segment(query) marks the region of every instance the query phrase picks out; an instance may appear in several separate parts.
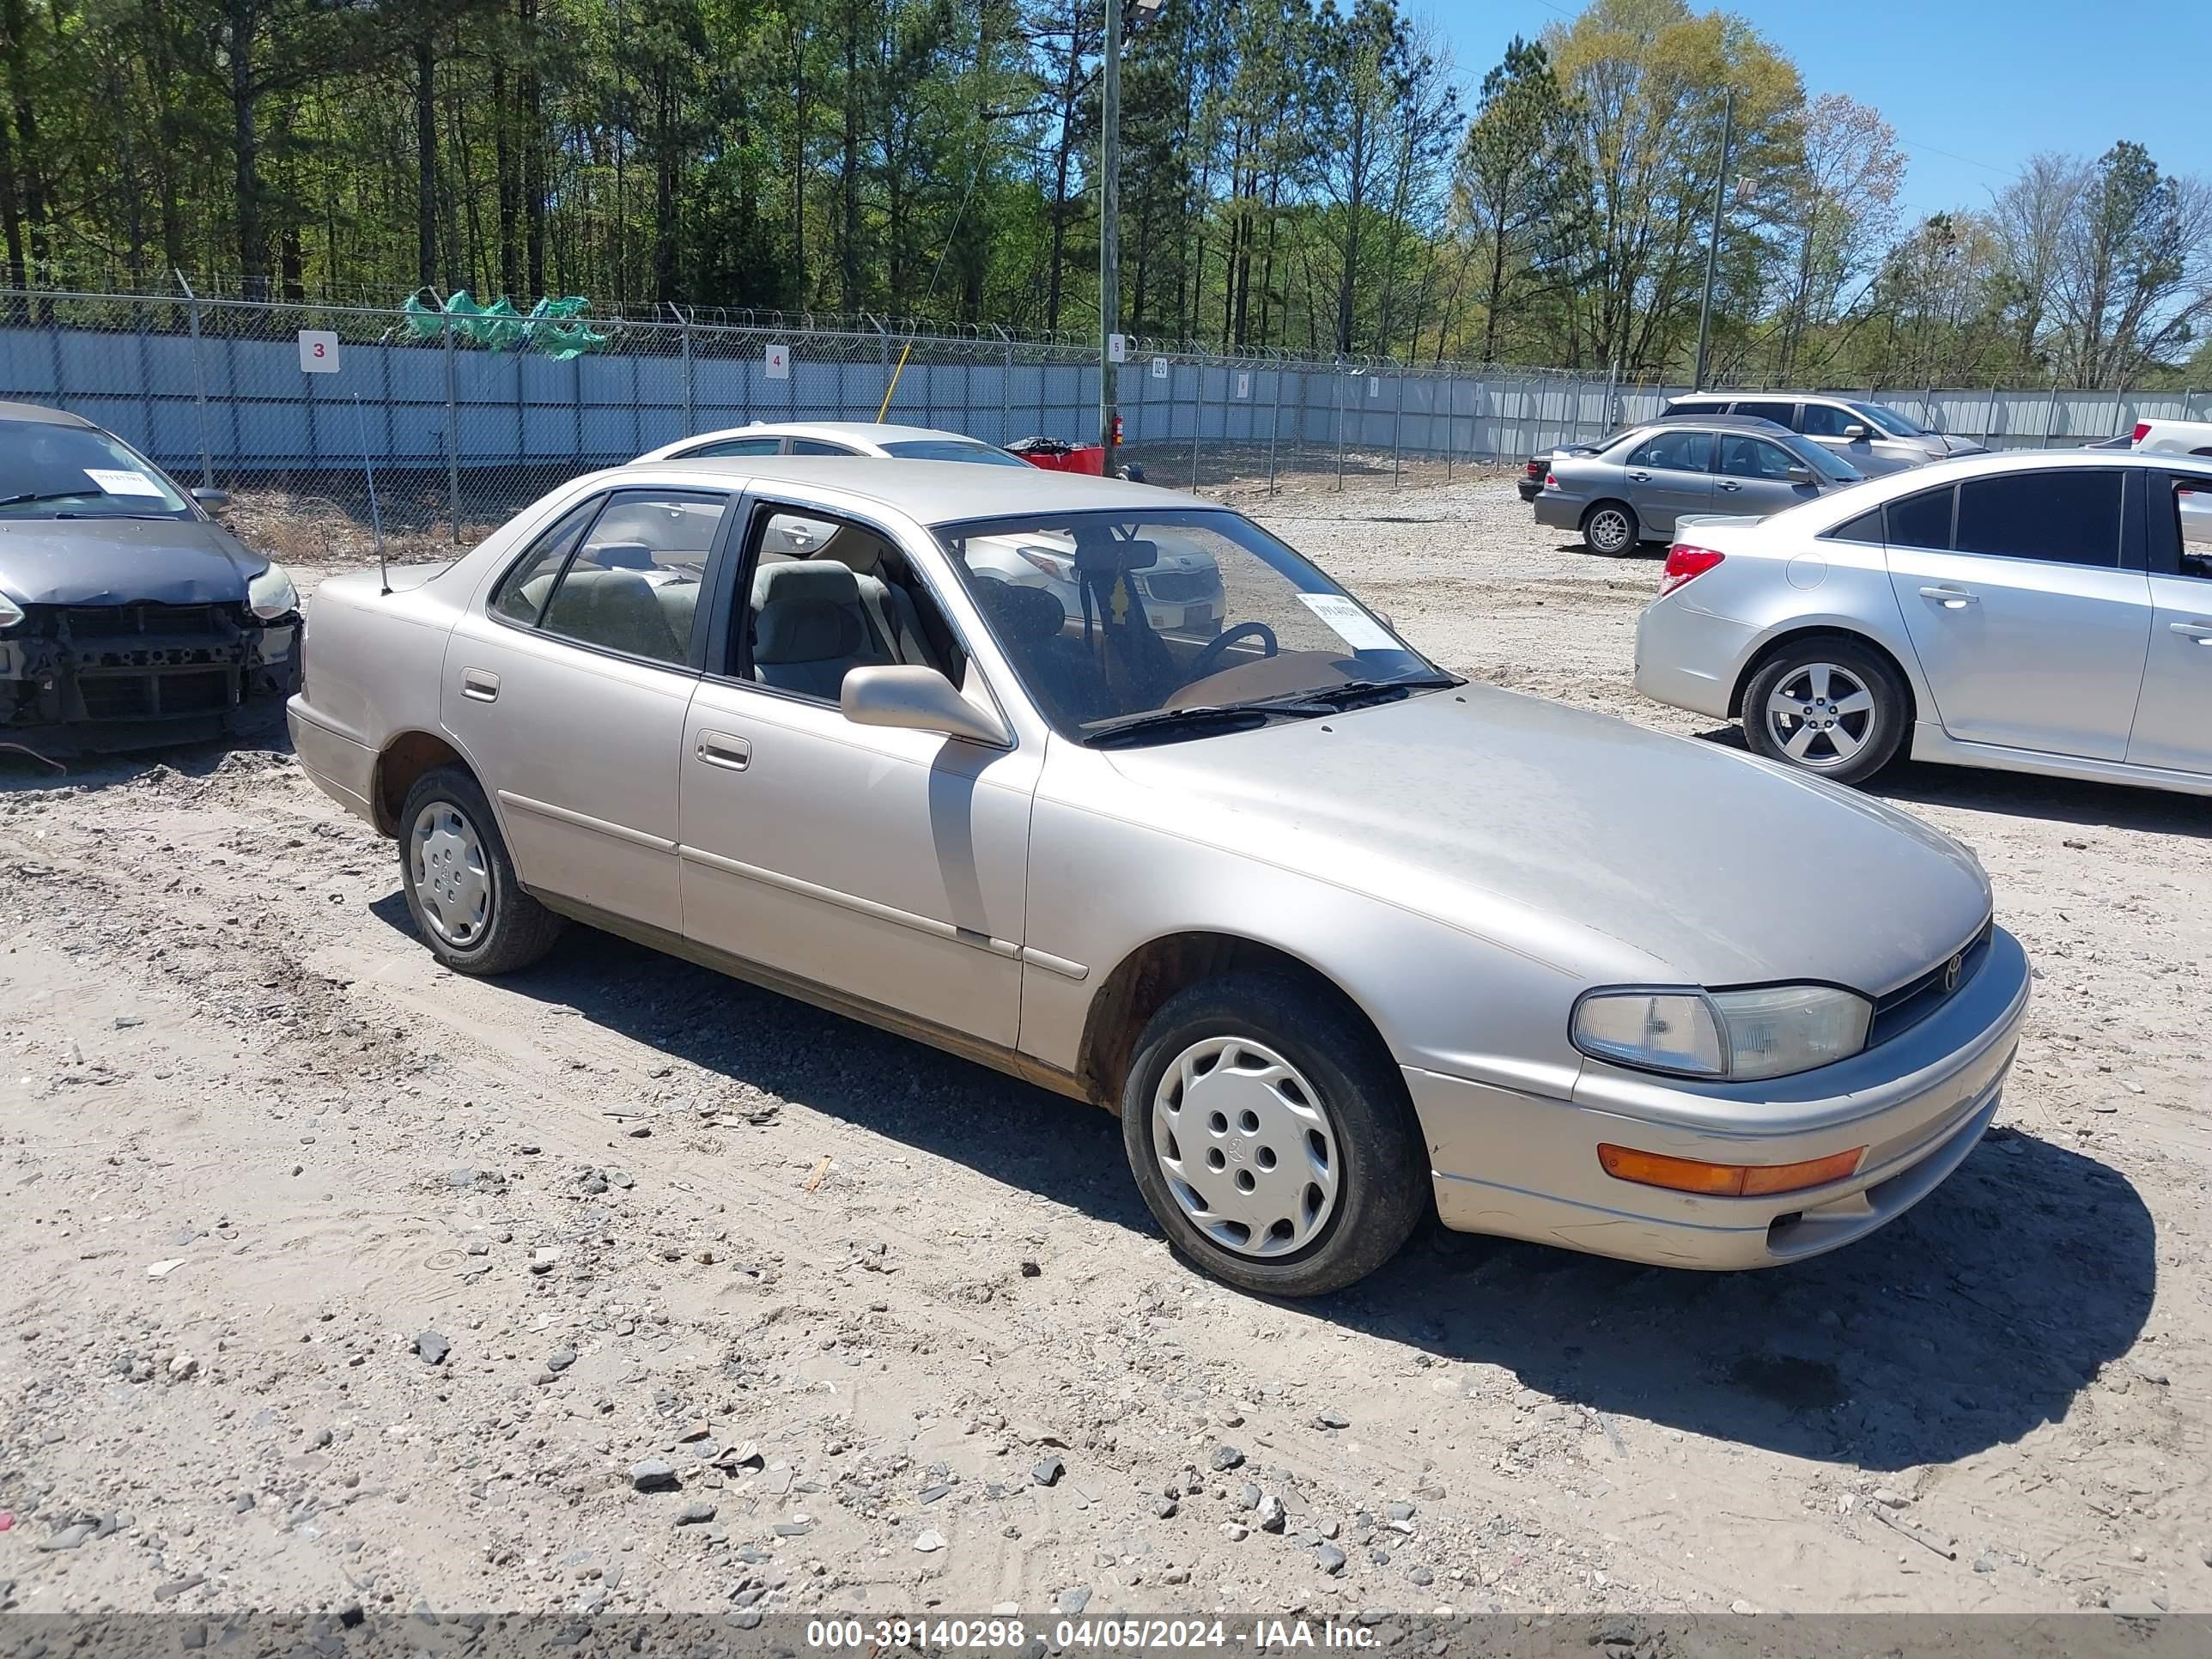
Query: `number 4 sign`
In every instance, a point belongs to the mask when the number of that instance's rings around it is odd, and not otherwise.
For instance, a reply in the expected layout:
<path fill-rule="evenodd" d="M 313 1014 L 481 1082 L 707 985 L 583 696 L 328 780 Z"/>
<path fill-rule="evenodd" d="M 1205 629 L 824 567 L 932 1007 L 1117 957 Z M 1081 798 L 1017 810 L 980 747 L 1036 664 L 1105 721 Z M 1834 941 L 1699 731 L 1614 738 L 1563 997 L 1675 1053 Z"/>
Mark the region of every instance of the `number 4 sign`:
<path fill-rule="evenodd" d="M 787 343 L 768 343 L 765 348 L 765 374 L 767 378 L 779 380 L 789 379 L 789 348 Z"/>
<path fill-rule="evenodd" d="M 334 374 L 339 370 L 339 338 L 334 331 L 301 330 L 297 335 L 301 370 L 308 374 Z"/>

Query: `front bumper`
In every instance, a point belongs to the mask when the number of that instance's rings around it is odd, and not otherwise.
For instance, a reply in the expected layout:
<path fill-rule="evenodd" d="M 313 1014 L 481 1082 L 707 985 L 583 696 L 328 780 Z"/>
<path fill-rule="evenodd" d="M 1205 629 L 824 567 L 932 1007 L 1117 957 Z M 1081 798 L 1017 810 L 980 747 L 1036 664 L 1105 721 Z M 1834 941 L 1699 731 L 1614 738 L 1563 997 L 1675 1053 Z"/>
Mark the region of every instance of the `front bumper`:
<path fill-rule="evenodd" d="M 1430 1147 L 1439 1218 L 1456 1231 L 1504 1235 L 1649 1264 L 1711 1270 L 1775 1266 L 1837 1249 L 1883 1226 L 1926 1196 L 1968 1156 L 1996 1115 L 2028 1002 L 2028 963 L 2016 939 L 1996 929 L 1976 972 L 1937 1010 L 1893 1038 L 1849 1060 L 1759 1085 L 1698 1085 L 1586 1065 L 1573 1102 L 1544 1098 L 1409 1067 L 1404 1073 Z M 1868 1147 L 1856 1175 L 1808 1191 L 1749 1198 L 1700 1197 L 1617 1180 L 1603 1173 L 1595 1151 L 1601 1142 L 1718 1164 L 1784 1165 Z"/>
<path fill-rule="evenodd" d="M 301 621 L 296 614 L 264 623 L 234 605 L 27 607 L 27 618 L 0 638 L 0 738 L 44 755 L 108 751 L 155 744 L 228 729 L 234 716 L 252 700 L 287 696 L 298 686 Z"/>

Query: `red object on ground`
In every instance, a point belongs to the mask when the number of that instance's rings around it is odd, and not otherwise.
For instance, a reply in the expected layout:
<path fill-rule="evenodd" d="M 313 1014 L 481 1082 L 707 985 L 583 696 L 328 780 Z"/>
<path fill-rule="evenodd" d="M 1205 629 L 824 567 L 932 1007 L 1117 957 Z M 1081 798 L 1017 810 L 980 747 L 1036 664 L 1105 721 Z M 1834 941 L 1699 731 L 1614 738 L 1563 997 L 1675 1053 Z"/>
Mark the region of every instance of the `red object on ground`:
<path fill-rule="evenodd" d="M 0 1533 L 11 1529 L 15 1520 L 13 1513 L 9 1511 L 0 1511 Z"/>
<path fill-rule="evenodd" d="M 1022 454 L 1022 458 L 1030 465 L 1044 470 L 1078 473 L 1103 477 L 1105 451 L 1102 445 L 1074 447 L 1061 453 L 1032 452 Z"/>

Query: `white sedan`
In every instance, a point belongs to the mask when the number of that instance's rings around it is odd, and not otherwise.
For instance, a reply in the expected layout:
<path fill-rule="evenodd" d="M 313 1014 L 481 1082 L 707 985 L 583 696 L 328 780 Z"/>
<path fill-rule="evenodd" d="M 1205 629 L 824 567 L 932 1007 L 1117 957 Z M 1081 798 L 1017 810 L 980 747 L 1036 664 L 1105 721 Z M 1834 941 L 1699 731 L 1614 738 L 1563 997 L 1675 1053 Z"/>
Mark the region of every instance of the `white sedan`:
<path fill-rule="evenodd" d="M 893 424 L 848 421 L 751 424 L 689 436 L 638 456 L 638 462 L 776 456 L 855 456 L 1021 466 L 1027 464 L 1005 449 L 951 431 Z"/>

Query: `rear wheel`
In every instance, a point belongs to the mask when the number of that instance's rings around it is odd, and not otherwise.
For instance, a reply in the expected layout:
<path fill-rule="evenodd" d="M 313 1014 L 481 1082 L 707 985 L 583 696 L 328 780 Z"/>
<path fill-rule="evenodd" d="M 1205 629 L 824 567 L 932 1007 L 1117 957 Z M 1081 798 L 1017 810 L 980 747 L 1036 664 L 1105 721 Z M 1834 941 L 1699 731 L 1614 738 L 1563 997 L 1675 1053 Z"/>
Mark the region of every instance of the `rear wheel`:
<path fill-rule="evenodd" d="M 1781 646 L 1761 664 L 1745 688 L 1741 717 L 1747 745 L 1762 756 L 1845 783 L 1856 783 L 1875 775 L 1896 757 L 1911 720 L 1911 695 L 1894 666 L 1878 653 L 1852 640 L 1833 635 L 1814 637 Z"/>
<path fill-rule="evenodd" d="M 1398 1072 L 1371 1030 L 1339 999 L 1285 975 L 1237 973 L 1186 989 L 1166 1003 L 1146 1025 L 1123 1091 L 1121 1114 L 1126 1151 L 1142 1195 L 1177 1251 L 1226 1283 L 1261 1294 L 1304 1297 L 1338 1290 L 1364 1277 L 1395 1255 L 1427 1207 L 1428 1180 L 1424 1144 Z"/>
<path fill-rule="evenodd" d="M 406 902 L 420 936 L 437 960 L 456 971 L 483 976 L 513 971 L 536 963 L 550 949 L 562 930 L 562 921 L 521 888 L 488 800 L 468 771 L 449 765 L 427 771 L 410 790 L 401 812 L 399 854 Z"/>
<path fill-rule="evenodd" d="M 1581 529 L 1586 544 L 1593 550 L 1605 555 L 1619 555 L 1634 550 L 1639 541 L 1639 527 L 1634 510 L 1622 501 L 1606 501 L 1596 503 L 1584 514 Z"/>

